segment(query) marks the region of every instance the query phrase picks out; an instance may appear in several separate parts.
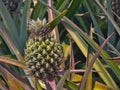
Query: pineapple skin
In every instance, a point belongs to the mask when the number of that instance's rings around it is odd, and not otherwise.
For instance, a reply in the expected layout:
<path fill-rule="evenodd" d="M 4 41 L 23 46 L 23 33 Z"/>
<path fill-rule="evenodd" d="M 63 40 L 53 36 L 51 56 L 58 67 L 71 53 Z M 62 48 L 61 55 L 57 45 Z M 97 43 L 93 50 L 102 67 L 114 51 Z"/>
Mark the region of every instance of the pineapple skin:
<path fill-rule="evenodd" d="M 113 12 L 115 12 L 120 18 L 120 0 L 111 0 L 111 4 Z"/>
<path fill-rule="evenodd" d="M 60 66 L 62 62 L 63 56 L 63 49 L 62 47 L 53 37 L 49 36 L 37 37 L 39 38 L 30 36 L 27 43 L 26 44 L 25 55 L 25 59 L 26 63 L 29 67 L 31 71 L 32 75 L 33 73 L 35 77 L 43 79 L 56 76 L 58 71 L 60 70 Z"/>
<path fill-rule="evenodd" d="M 18 4 L 19 4 L 20 0 L 2 0 L 2 1 L 10 13 L 14 12 L 17 8 Z"/>

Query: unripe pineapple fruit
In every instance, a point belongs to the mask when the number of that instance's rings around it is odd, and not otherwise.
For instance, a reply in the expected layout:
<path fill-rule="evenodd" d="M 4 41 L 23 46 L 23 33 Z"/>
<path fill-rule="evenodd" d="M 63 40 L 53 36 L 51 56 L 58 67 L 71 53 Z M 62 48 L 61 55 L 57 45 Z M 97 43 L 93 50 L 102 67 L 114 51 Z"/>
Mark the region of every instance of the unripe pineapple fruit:
<path fill-rule="evenodd" d="M 26 63 L 29 67 L 31 71 L 31 73 L 33 73 L 35 77 L 41 78 L 43 79 L 57 75 L 58 70 L 60 69 L 60 65 L 62 61 L 63 57 L 63 52 L 62 47 L 54 38 L 49 35 L 49 36 L 45 34 L 43 34 L 43 32 L 42 28 L 43 28 L 45 24 L 45 20 L 41 21 L 38 19 L 37 21 L 33 21 L 35 20 L 30 21 L 29 25 L 30 35 L 26 44 L 25 55 L 25 59 Z"/>
<path fill-rule="evenodd" d="M 111 3 L 113 11 L 114 12 L 120 17 L 120 0 L 111 0 Z"/>
<path fill-rule="evenodd" d="M 20 0 L 2 0 L 2 1 L 10 13 L 14 12 L 17 8 L 18 4 L 19 4 Z"/>

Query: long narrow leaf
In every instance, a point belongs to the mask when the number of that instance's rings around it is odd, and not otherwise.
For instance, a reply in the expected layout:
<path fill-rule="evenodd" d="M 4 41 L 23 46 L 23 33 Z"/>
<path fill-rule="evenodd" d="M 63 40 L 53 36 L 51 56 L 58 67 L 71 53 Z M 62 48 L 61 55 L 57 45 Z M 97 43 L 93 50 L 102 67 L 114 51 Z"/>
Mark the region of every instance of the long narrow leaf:
<path fill-rule="evenodd" d="M 22 46 L 21 47 L 23 47 L 21 48 L 21 52 L 23 52 L 27 38 L 27 30 L 26 30 L 27 29 L 27 21 L 28 21 L 28 11 L 29 11 L 29 8 L 31 3 L 31 0 L 27 0 L 25 1 L 24 9 L 23 9 L 23 15 L 22 15 L 22 19 L 21 19 L 21 26 L 20 26 L 20 40 L 19 41 L 20 43 L 22 43 Z M 22 54 L 23 54 L 23 53 Z"/>
<path fill-rule="evenodd" d="M 63 12 L 56 17 L 55 17 L 53 21 L 52 19 L 52 21 L 48 23 L 48 28 L 49 26 L 51 30 L 52 29 L 59 23 L 60 23 L 61 20 L 68 11 L 68 9 L 65 9 Z"/>
<path fill-rule="evenodd" d="M 65 0 L 57 0 L 57 2 L 56 9 L 60 8 L 60 7 L 63 3 Z"/>
<path fill-rule="evenodd" d="M 64 83 L 66 79 L 67 79 L 70 72 L 70 70 L 67 70 L 60 80 L 57 85 L 57 90 L 62 90 L 63 88 Z"/>
<path fill-rule="evenodd" d="M 18 47 L 20 51 L 21 47 L 21 43 L 17 42 L 19 41 L 18 35 L 19 37 L 17 30 L 17 29 L 13 20 L 12 19 L 12 18 L 6 8 L 2 1 L 3 0 L 0 0 L 0 13 L 4 22 L 7 29 L 8 34 L 9 32 L 9 36 L 10 36 L 17 47 L 17 49 Z"/>
<path fill-rule="evenodd" d="M 50 21 L 54 20 L 55 15 L 52 10 L 48 8 L 48 22 L 52 22 Z M 59 37 L 58 27 L 57 26 L 53 29 L 52 33 L 57 41 L 60 42 Z M 53 7 L 53 5 L 52 0 L 48 0 L 48 2 L 47 2 L 49 6 Z"/>
<path fill-rule="evenodd" d="M 114 51 L 116 55 L 120 56 L 120 52 L 117 50 L 120 50 L 116 48 L 109 42 L 106 44 Z M 100 38 L 102 38 L 100 39 L 104 41 L 106 39 L 104 38 L 100 35 L 96 33 L 93 34 L 95 34 Z M 119 41 L 118 40 L 118 42 L 119 42 Z"/>
<path fill-rule="evenodd" d="M 120 29 L 118 25 L 114 20 L 112 16 L 111 18 L 111 16 L 104 8 L 100 3 L 98 0 L 94 0 L 99 6 L 103 11 L 109 19 L 115 28 L 118 34 L 120 35 Z"/>
<path fill-rule="evenodd" d="M 86 49 L 88 52 L 88 48 L 87 48 L 88 46 L 87 45 L 81 37 L 78 38 L 79 35 L 75 32 L 74 34 L 73 31 L 72 31 L 68 28 L 65 26 L 65 24 L 63 24 L 65 27 L 66 29 L 72 37 L 72 38 L 76 43 L 84 55 L 87 56 Z M 85 47 L 86 45 L 87 47 Z"/>
<path fill-rule="evenodd" d="M 10 47 L 10 49 L 11 47 L 16 56 L 20 61 L 24 61 L 24 59 L 20 53 L 17 48 L 12 41 L 5 31 L 3 31 L 0 27 L 0 31 L 2 34 L 3 40 L 4 38 L 6 42 L 9 43 Z"/>
<path fill-rule="evenodd" d="M 28 83 L 25 82 L 25 80 L 24 80 L 20 77 L 16 75 L 15 73 L 13 73 L 13 71 L 10 70 L 11 70 L 5 67 L 2 64 L 0 64 L 0 71 L 5 76 L 9 83 L 9 81 L 14 81 L 10 83 L 11 85 L 14 84 L 13 87 L 15 89 L 14 85 L 16 86 L 18 82 L 23 88 L 27 90 L 34 90 L 32 87 L 29 86 Z M 18 90 L 18 89 L 16 89 L 16 90 Z M 15 83 L 16 82 L 16 83 Z M 16 87 L 17 88 L 17 87 Z"/>
<path fill-rule="evenodd" d="M 58 9 L 59 11 L 63 11 L 67 6 L 68 5 L 70 0 L 63 0 L 63 1 L 61 5 L 60 5 Z M 62 0 L 58 0 L 61 1 L 62 1 Z M 56 7 L 56 9 L 57 9 L 57 8 Z"/>
<path fill-rule="evenodd" d="M 24 63 L 26 62 L 23 62 L 13 59 L 1 56 L 0 57 L 0 62 L 2 62 L 10 64 L 23 68 L 27 69 L 28 68 L 26 64 Z"/>
<path fill-rule="evenodd" d="M 72 0 L 71 3 L 70 7 L 69 5 L 69 10 L 67 14 L 65 15 L 70 18 L 76 13 L 76 9 L 78 9 L 80 4 L 82 1 L 83 0 Z"/>
<path fill-rule="evenodd" d="M 117 87 L 117 86 L 115 82 L 111 76 L 110 73 L 108 73 L 107 69 L 106 69 L 102 63 L 103 62 L 99 62 L 101 61 L 97 59 L 93 66 L 96 70 L 101 71 L 102 71 L 102 73 L 98 73 L 99 75 L 102 79 L 103 81 L 104 79 L 104 83 L 105 82 L 107 86 L 112 87 L 110 86 L 116 87 Z"/>
<path fill-rule="evenodd" d="M 16 56 L 19 61 L 23 61 L 24 63 L 24 58 L 18 50 L 16 46 L 14 44 L 9 37 L 6 32 L 1 29 L 0 30 L 1 34 L 2 32 L 3 38 L 3 39 L 7 39 L 5 40 L 8 44 L 9 42 L 9 44 Z M 33 86 L 33 82 L 32 82 L 31 78 L 28 77 L 29 80 L 32 86 Z M 25 70 L 23 71 L 27 74 L 29 73 Z"/>
<path fill-rule="evenodd" d="M 92 59 L 86 70 L 86 72 L 85 72 L 82 80 L 80 86 L 79 90 L 82 90 L 84 86 L 87 79 L 89 73 L 93 65 L 99 54 L 103 48 L 109 40 L 110 38 L 113 34 L 113 32 L 103 43 L 95 54 L 95 55 Z M 118 90 L 118 88 L 114 87 L 115 88 L 117 89 L 115 90 Z"/>
<path fill-rule="evenodd" d="M 100 60 L 97 60 L 94 65 L 94 68 L 98 71 L 102 71 L 104 73 L 100 73 L 98 72 L 98 73 L 106 84 L 109 86 L 113 85 L 116 86 L 116 85 L 112 78 L 105 68 L 104 65 L 103 66 Z M 79 34 L 78 34 L 71 30 L 66 27 L 67 30 L 72 37 L 73 39 L 76 43 L 84 55 L 86 57 L 87 57 L 88 47 L 85 43 L 84 41 L 83 43 L 83 39 L 82 41 L 80 37 L 79 39 Z M 75 69 L 74 71 L 76 71 Z M 81 69 L 80 71 L 82 71 Z M 83 72 L 85 72 L 84 70 Z M 74 37 L 75 37 L 75 38 L 74 39 Z M 78 71 L 77 70 L 77 72 L 78 72 Z"/>
<path fill-rule="evenodd" d="M 67 86 L 72 90 L 78 90 L 79 87 L 77 87 L 79 86 L 74 83 L 70 81 L 65 81 L 67 82 Z"/>
<path fill-rule="evenodd" d="M 89 90 L 87 89 L 92 90 L 93 83 L 92 82 L 92 77 L 93 73 L 91 72 L 89 72 L 88 77 L 87 81 L 86 79 L 86 84 L 85 89 L 87 90 Z M 87 62 L 87 67 L 88 67 L 90 63 L 93 56 L 92 57 L 93 49 L 92 51 L 91 47 L 87 47 L 90 49 L 88 49 Z M 92 29 L 89 36 L 92 38 Z M 92 68 L 91 67 L 91 69 L 92 69 Z M 86 70 L 86 72 L 87 72 L 87 71 Z"/>
<path fill-rule="evenodd" d="M 76 30 L 74 31 L 76 34 L 79 34 L 96 52 L 98 48 L 98 45 L 92 40 L 79 28 L 74 23 L 69 20 L 67 18 L 64 18 L 67 23 L 66 23 L 67 26 L 72 29 L 71 30 Z M 104 61 L 109 65 L 110 65 L 111 68 L 118 78 L 120 79 L 119 75 L 120 75 L 120 71 L 117 65 L 115 64 L 115 62 L 111 61 L 110 62 L 106 61 L 106 59 L 104 57 L 109 58 L 110 56 L 104 50 L 101 51 L 100 56 L 103 57 Z M 65 23 L 64 24 L 65 24 Z M 76 31 L 76 32 L 75 31 Z M 80 31 L 80 32 L 79 32 Z"/>
<path fill-rule="evenodd" d="M 94 25 L 95 31 L 99 34 L 103 36 L 103 34 L 100 28 L 94 15 L 92 9 L 93 11 L 93 9 L 92 5 L 91 5 L 89 0 L 85 0 L 86 5 L 88 9 L 92 20 Z M 98 38 L 101 45 L 102 41 L 100 38 L 99 38 Z"/>
<path fill-rule="evenodd" d="M 108 20 L 108 31 L 107 35 L 108 33 L 107 37 L 108 36 L 113 32 L 115 31 L 113 26 L 109 19 Z M 112 16 L 112 14 L 111 1 L 109 0 L 107 0 L 107 5 L 109 14 Z M 111 38 L 109 42 L 113 45 L 115 45 L 115 36 L 111 37 Z"/>
<path fill-rule="evenodd" d="M 93 90 L 114 90 L 114 89 L 107 86 L 101 83 L 96 81 L 94 86 Z"/>
<path fill-rule="evenodd" d="M 47 10 L 47 8 L 42 4 L 40 4 L 42 3 L 38 1 L 34 7 L 33 6 L 33 11 L 31 17 L 32 19 L 37 20 L 37 18 L 43 19 L 43 17 L 45 14 Z"/>

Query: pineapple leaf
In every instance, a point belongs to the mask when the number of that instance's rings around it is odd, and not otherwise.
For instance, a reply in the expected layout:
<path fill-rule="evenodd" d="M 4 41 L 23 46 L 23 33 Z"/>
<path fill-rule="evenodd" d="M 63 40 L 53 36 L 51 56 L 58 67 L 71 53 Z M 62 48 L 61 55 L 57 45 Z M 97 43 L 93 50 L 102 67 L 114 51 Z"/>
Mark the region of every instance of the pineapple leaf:
<path fill-rule="evenodd" d="M 59 0 L 56 6 L 56 9 L 60 11 L 62 11 L 67 7 L 70 0 Z"/>
<path fill-rule="evenodd" d="M 95 54 L 95 55 L 92 59 L 89 65 L 88 64 L 88 68 L 87 68 L 85 73 L 84 74 L 83 78 L 81 82 L 79 90 L 82 90 L 84 86 L 87 79 L 89 73 L 96 59 L 103 48 L 109 40 L 114 33 L 113 33 L 109 36 L 108 37 L 102 44 L 98 50 Z M 117 85 L 116 87 L 113 87 L 117 89 L 115 90 L 119 90 L 118 89 Z"/>
<path fill-rule="evenodd" d="M 83 0 L 74 0 L 70 3 L 72 4 L 70 5 L 68 13 L 65 15 L 69 18 L 72 18 L 74 14 L 75 14 L 77 9 L 78 9 L 80 4 Z"/>
<path fill-rule="evenodd" d="M 94 65 L 94 67 L 97 71 L 101 71 L 104 73 L 98 73 L 104 81 L 108 86 L 111 86 L 111 83 L 109 82 L 112 82 L 112 84 L 115 84 L 115 83 L 112 78 L 109 74 L 105 68 L 102 64 L 100 60 L 97 60 Z M 72 37 L 73 39 L 76 43 L 84 55 L 86 57 L 87 57 L 88 47 L 88 46 L 79 35 L 79 34 L 75 32 L 70 29 L 69 29 L 66 27 L 65 27 L 66 29 Z M 65 24 L 63 25 L 65 26 Z M 116 86 L 117 85 L 115 85 L 115 86 Z"/>
<path fill-rule="evenodd" d="M 62 90 L 63 88 L 64 83 L 68 76 L 70 72 L 70 70 L 67 70 L 63 76 L 60 80 L 57 85 L 57 90 Z"/>
<path fill-rule="evenodd" d="M 23 9 L 23 14 L 25 15 L 22 15 L 21 23 L 20 28 L 20 37 L 19 37 L 22 44 L 22 47 L 21 52 L 23 52 L 27 38 L 27 29 L 26 31 L 27 27 L 28 15 L 29 8 L 31 3 L 31 0 L 26 0 L 25 3 L 25 5 Z"/>
<path fill-rule="evenodd" d="M 47 8 L 42 4 L 40 4 L 42 3 L 38 1 L 38 3 L 36 3 L 36 5 L 32 8 L 34 8 L 31 16 L 32 19 L 37 20 L 38 16 L 40 19 L 44 19 L 43 18 L 47 10 Z"/>
<path fill-rule="evenodd" d="M 14 89 L 16 90 L 21 90 L 22 89 L 22 87 L 27 90 L 35 90 L 30 86 L 27 84 L 29 83 L 26 83 L 24 79 L 19 76 L 14 73 L 16 72 L 13 72 L 10 68 L 3 66 L 5 65 L 0 64 L 0 71 L 7 80 L 9 85 L 11 88 L 11 90 L 15 90 Z M 21 88 L 21 89 L 20 89 L 20 88 Z"/>
<path fill-rule="evenodd" d="M 60 23 L 60 21 L 68 11 L 68 9 L 66 9 L 56 17 L 55 17 L 53 21 L 52 19 L 52 21 L 48 23 L 48 28 L 49 26 L 51 30 L 54 29 L 55 26 Z"/>
<path fill-rule="evenodd" d="M 0 57 L 0 62 L 2 62 L 14 65 L 22 68 L 26 68 L 27 69 L 28 68 L 26 64 L 24 63 L 26 62 L 23 62 L 13 59 L 1 56 Z"/>
<path fill-rule="evenodd" d="M 16 26 L 15 25 L 14 21 L 13 21 L 11 16 L 7 9 L 3 3 L 2 0 L 0 0 L 0 13 L 4 22 L 7 29 L 6 30 L 9 35 L 17 47 L 17 49 L 18 47 L 20 51 L 21 47 L 21 42 L 20 44 L 19 39 L 18 35 L 19 37 Z"/>
<path fill-rule="evenodd" d="M 98 0 L 94 0 L 103 11 L 111 22 L 119 35 L 120 35 L 120 29 L 118 25 L 114 20 L 112 16 L 108 13 L 100 3 Z"/>
<path fill-rule="evenodd" d="M 0 29 L 1 34 L 2 32 L 2 37 L 6 42 L 11 50 L 13 50 L 13 51 L 16 56 L 20 61 L 24 61 L 24 59 L 20 52 L 19 52 L 17 48 L 11 39 L 8 35 L 4 30 Z"/>

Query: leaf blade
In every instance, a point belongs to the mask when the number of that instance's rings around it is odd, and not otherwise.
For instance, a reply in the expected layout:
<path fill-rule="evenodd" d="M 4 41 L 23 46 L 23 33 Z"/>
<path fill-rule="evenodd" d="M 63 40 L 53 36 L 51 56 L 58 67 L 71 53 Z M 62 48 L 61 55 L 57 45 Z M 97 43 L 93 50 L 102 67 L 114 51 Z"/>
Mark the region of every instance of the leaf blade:
<path fill-rule="evenodd" d="M 70 72 L 70 70 L 67 70 L 61 79 L 58 83 L 57 86 L 57 90 L 62 90 L 64 83 L 68 76 Z"/>

